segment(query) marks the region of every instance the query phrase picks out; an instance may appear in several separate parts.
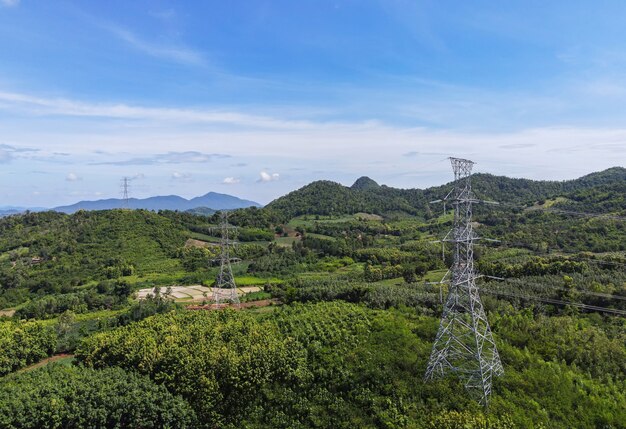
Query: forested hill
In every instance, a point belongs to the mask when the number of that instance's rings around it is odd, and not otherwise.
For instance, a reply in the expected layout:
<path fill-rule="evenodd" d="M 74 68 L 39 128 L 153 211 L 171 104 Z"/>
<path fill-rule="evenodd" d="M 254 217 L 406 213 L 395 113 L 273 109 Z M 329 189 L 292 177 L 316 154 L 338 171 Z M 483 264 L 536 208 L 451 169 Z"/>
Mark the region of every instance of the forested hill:
<path fill-rule="evenodd" d="M 370 187 L 363 189 L 346 187 L 338 183 L 327 181 L 316 181 L 298 190 L 292 192 L 271 202 L 266 208 L 280 212 L 288 218 L 304 214 L 339 214 L 365 212 L 378 213 L 393 211 L 401 211 L 409 213 L 416 213 L 422 202 L 417 200 L 409 202 L 405 194 L 412 191 L 404 191 L 384 186 L 376 188 Z M 414 195 L 423 201 L 423 195 L 418 191 Z"/>
<path fill-rule="evenodd" d="M 34 295 L 41 296 L 51 294 L 73 292 L 76 287 L 94 281 L 126 275 L 150 273 L 169 270 L 176 266 L 175 253 L 185 242 L 188 236 L 179 222 L 164 215 L 144 210 L 108 210 L 104 211 L 82 211 L 72 215 L 53 212 L 29 213 L 29 214 L 0 218 L 0 308 L 21 302 Z"/>
<path fill-rule="evenodd" d="M 609 169 L 583 176 L 577 179 L 565 181 L 540 181 L 525 179 L 510 178 L 502 176 L 496 176 L 489 174 L 476 174 L 472 179 L 474 191 L 479 197 L 509 203 L 531 203 L 539 200 L 574 194 L 581 191 L 616 185 L 626 185 L 626 168 L 614 167 Z"/>
<path fill-rule="evenodd" d="M 426 189 L 400 189 L 378 184 L 368 177 L 360 177 L 350 188 L 331 181 L 317 181 L 277 199 L 270 203 L 267 208 L 280 212 L 287 218 L 307 214 L 333 215 L 363 212 L 383 215 L 398 212 L 429 217 L 431 212 L 428 202 L 445 196 L 452 187 L 452 183 Z M 577 179 L 566 181 L 540 181 L 511 178 L 486 174 L 475 174 L 472 178 L 473 188 L 477 197 L 506 203 L 525 204 L 543 203 L 548 199 L 563 197 L 554 203 L 558 206 L 569 207 L 575 202 L 580 209 L 586 200 L 591 205 L 593 198 L 596 208 L 602 197 L 605 209 L 623 209 L 626 205 L 624 198 L 626 187 L 626 168 L 616 167 L 590 174 Z"/>

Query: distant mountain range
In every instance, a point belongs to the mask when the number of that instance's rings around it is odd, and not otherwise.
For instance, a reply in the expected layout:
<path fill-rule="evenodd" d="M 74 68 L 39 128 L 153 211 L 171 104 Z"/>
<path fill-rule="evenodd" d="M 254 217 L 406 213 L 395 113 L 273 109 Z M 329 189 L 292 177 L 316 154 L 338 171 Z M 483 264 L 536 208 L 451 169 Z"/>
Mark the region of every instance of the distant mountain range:
<path fill-rule="evenodd" d="M 43 211 L 48 210 L 48 209 L 40 207 L 35 207 L 31 208 L 12 206 L 1 206 L 0 209 L 0 217 L 16 214 L 22 213 L 28 210 L 29 211 Z"/>
<path fill-rule="evenodd" d="M 176 195 L 164 196 L 158 196 L 141 199 L 132 198 L 128 200 L 128 208 L 135 209 L 160 210 L 171 210 L 186 211 L 199 210 L 204 214 L 211 213 L 217 210 L 226 210 L 251 207 L 262 207 L 259 203 L 253 201 L 241 199 L 231 195 L 210 192 L 202 196 L 193 198 L 189 200 Z M 51 209 L 39 207 L 32 208 L 8 206 L 0 207 L 0 217 L 5 216 L 22 213 L 26 211 L 36 212 L 50 210 L 67 213 L 71 214 L 79 210 L 103 210 L 119 208 L 126 208 L 122 199 L 116 199 L 115 198 L 92 201 L 81 201 L 71 205 L 55 207 Z"/>
<path fill-rule="evenodd" d="M 226 210 L 250 207 L 262 207 L 259 203 L 253 201 L 241 199 L 231 195 L 210 192 L 205 195 L 188 200 L 179 196 L 174 195 L 164 196 L 158 196 L 141 199 L 132 198 L 128 200 L 128 208 L 135 209 L 160 210 L 172 210 L 185 211 L 198 208 L 209 208 L 215 210 Z M 73 213 L 79 210 L 105 210 L 126 207 L 122 199 L 105 199 L 94 201 L 81 201 L 72 205 L 56 207 L 53 210 L 66 213 Z"/>

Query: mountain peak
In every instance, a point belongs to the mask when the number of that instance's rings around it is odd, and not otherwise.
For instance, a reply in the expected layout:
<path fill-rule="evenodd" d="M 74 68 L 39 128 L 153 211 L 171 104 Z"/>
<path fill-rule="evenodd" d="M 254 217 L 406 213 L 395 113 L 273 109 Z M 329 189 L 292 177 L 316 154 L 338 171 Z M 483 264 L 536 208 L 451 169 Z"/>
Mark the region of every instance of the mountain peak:
<path fill-rule="evenodd" d="M 377 182 L 370 178 L 366 176 L 361 176 L 363 177 L 358 178 L 351 187 L 351 189 L 356 190 L 361 190 L 376 189 L 380 187 L 380 186 Z"/>

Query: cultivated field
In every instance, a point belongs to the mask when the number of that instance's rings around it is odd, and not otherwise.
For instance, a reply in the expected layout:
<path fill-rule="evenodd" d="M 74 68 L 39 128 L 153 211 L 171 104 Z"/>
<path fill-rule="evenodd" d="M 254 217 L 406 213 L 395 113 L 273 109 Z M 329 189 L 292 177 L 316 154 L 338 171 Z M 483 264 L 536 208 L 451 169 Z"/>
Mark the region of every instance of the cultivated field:
<path fill-rule="evenodd" d="M 178 301 L 197 302 L 201 302 L 206 299 L 210 299 L 213 292 L 212 288 L 200 285 L 193 285 L 189 286 L 171 286 L 171 292 L 169 296 Z M 248 293 L 259 292 L 263 289 L 258 286 L 246 286 L 237 288 L 237 292 L 240 297 Z M 156 288 L 146 288 L 138 291 L 137 296 L 138 299 L 145 299 L 150 294 L 156 294 Z M 160 295 L 165 295 L 167 290 L 165 287 L 160 287 Z"/>

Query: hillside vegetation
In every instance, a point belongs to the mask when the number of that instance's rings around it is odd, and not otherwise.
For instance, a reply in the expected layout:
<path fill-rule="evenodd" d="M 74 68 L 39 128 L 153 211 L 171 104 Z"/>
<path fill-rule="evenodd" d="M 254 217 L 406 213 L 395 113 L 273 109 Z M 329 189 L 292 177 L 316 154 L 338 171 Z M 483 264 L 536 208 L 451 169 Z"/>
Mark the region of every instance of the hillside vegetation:
<path fill-rule="evenodd" d="M 366 177 L 361 177 L 350 188 L 333 182 L 327 181 L 314 182 L 296 191 L 290 193 L 268 204 L 267 209 L 279 211 L 287 218 L 308 214 L 337 215 L 363 212 L 381 214 L 397 211 L 429 217 L 433 215 L 427 202 L 444 197 L 453 186 L 450 184 L 425 190 L 413 189 L 398 189 L 380 185 Z M 473 186 L 476 190 L 477 197 L 502 203 L 531 204 L 535 202 L 568 194 L 598 195 L 599 187 L 614 186 L 618 192 L 626 186 L 626 169 L 617 167 L 569 181 L 536 181 L 525 179 L 515 179 L 487 174 L 475 174 L 472 178 Z M 587 201 L 588 204 L 580 204 L 586 207 L 592 206 L 592 201 Z M 611 196 L 619 199 L 619 192 Z M 622 203 L 625 194 L 621 192 Z"/>
<path fill-rule="evenodd" d="M 180 266 L 175 256 L 176 250 L 183 245 L 187 238 L 181 226 L 154 212 L 114 210 L 97 212 L 79 212 L 73 215 L 67 215 L 54 212 L 31 213 L 21 216 L 13 216 L 0 219 L 0 306 L 5 307 L 17 304 L 29 298 L 43 297 L 59 294 L 77 293 L 88 294 L 91 289 L 80 287 L 109 279 L 133 275 L 141 276 L 150 273 L 165 273 Z M 113 301 L 103 305 L 114 305 Z"/>
<path fill-rule="evenodd" d="M 475 233 L 501 242 L 480 241 L 475 248 L 476 268 L 486 276 L 478 284 L 506 373 L 495 380 L 488 410 L 471 400 L 456 377 L 425 383 L 423 378 L 448 286 L 438 284 L 452 262 L 452 251 L 436 242 L 452 227 L 453 213 L 429 202 L 447 195 L 450 185 L 422 190 L 393 189 L 362 177 L 350 188 L 331 182 L 316 182 L 262 207 L 231 211 L 229 221 L 236 226 L 233 269 L 236 282 L 250 290 L 240 300 L 262 306 L 250 309 L 215 311 L 189 310 L 186 305 L 211 304 L 210 294 L 195 300 L 173 296 L 171 285 L 213 285 L 218 269 L 219 214 L 211 211 L 190 212 L 131 210 L 80 212 L 70 215 L 46 212 L 0 218 L 0 410 L 0 427 L 32 427 L 380 428 L 481 429 L 494 428 L 626 428 L 626 169 L 616 168 L 567 182 L 540 182 L 478 174 L 472 179 L 477 196 L 503 204 L 475 206 Z M 56 353 L 75 353 L 74 362 L 33 369 L 28 366 Z M 137 290 L 157 290 L 138 301 Z"/>
<path fill-rule="evenodd" d="M 617 427 L 626 421 L 623 346 L 618 339 L 612 339 L 583 319 L 577 322 L 568 317 L 534 319 L 527 311 L 492 317 L 507 374 L 499 379 L 488 415 L 469 399 L 454 378 L 425 384 L 420 369 L 426 365 L 438 319 L 428 316 L 417 317 L 412 311 L 373 311 L 354 304 L 321 303 L 317 304 L 286 306 L 266 317 L 260 318 L 238 312 L 175 314 L 154 317 L 124 329 L 91 337 L 78 353 L 78 359 L 91 367 L 102 368 L 114 366 L 138 370 L 189 401 L 204 427 L 430 427 L 473 427 L 507 428 L 512 427 Z M 603 356 L 599 359 L 586 355 L 572 339 L 578 336 L 594 338 L 592 346 Z M 551 342 L 562 347 L 556 357 L 545 346 Z M 520 339 L 520 327 L 535 335 Z"/>
<path fill-rule="evenodd" d="M 0 427 L 41 428 L 110 428 L 117 427 L 140 428 L 189 428 L 198 427 L 194 412 L 186 402 L 168 392 L 163 386 L 155 384 L 147 377 L 124 371 L 118 368 L 95 371 L 87 368 L 52 365 L 27 373 L 19 374 L 0 380 Z"/>

